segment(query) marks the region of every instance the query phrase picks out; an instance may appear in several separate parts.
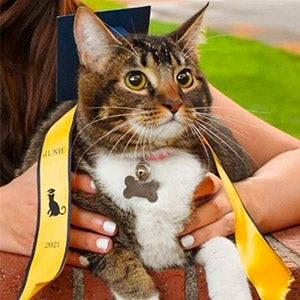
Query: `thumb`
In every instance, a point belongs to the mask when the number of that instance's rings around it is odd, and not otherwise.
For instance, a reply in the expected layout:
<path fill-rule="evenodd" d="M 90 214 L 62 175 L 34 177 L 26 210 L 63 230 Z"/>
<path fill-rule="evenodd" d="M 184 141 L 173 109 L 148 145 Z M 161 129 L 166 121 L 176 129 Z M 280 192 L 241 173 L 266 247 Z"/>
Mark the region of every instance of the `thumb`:
<path fill-rule="evenodd" d="M 212 173 L 208 173 L 208 174 L 204 179 L 197 187 L 194 193 L 193 201 L 194 200 L 195 201 L 202 197 L 209 196 L 216 193 L 220 188 L 222 184 L 221 180 L 217 176 Z"/>

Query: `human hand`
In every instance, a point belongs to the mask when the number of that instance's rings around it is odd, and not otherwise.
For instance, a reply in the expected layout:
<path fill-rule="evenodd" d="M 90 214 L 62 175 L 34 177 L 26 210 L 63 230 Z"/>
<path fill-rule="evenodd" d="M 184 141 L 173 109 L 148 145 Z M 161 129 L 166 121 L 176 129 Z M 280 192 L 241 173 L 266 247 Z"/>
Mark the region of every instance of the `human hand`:
<path fill-rule="evenodd" d="M 37 189 L 36 164 L 23 174 L 12 181 L 8 184 L 0 188 L 0 209 L 1 213 L 0 218 L 0 250 L 24 255 L 30 255 L 35 234 L 37 218 Z"/>
<path fill-rule="evenodd" d="M 70 247 L 72 248 L 69 252 L 67 263 L 79 267 L 88 267 L 88 262 L 85 257 L 81 256 L 79 250 L 87 250 L 96 253 L 106 254 L 112 249 L 113 243 L 110 237 L 114 236 L 118 230 L 115 223 L 107 218 L 96 213 L 91 212 L 72 204 L 71 228 L 70 237 Z M 74 192 L 79 191 L 89 193 L 95 193 L 92 180 L 88 175 L 80 174 L 72 174 L 72 189 Z"/>
<path fill-rule="evenodd" d="M 194 194 L 194 201 L 200 201 L 204 197 L 208 197 L 208 201 L 194 210 L 190 222 L 185 227 L 184 231 L 180 233 L 179 237 L 182 245 L 186 250 L 191 249 L 202 244 L 215 236 L 227 236 L 234 233 L 234 215 L 232 211 L 232 208 L 222 184 L 222 182 L 218 177 L 211 173 L 208 176 L 197 188 Z"/>
<path fill-rule="evenodd" d="M 1 211 L 0 220 L 0 250 L 30 256 L 36 230 L 37 214 L 37 164 L 35 164 L 21 175 L 8 184 L 0 188 L 0 207 Z M 111 238 L 117 231 L 116 225 L 106 218 L 95 213 L 89 212 L 72 204 L 72 209 L 70 239 L 70 247 L 73 249 L 69 251 L 67 263 L 77 266 L 85 267 L 87 263 L 75 249 L 86 250 L 104 254 L 110 251 L 113 245 Z M 91 179 L 86 175 L 80 174 L 72 175 L 72 189 L 75 191 L 81 191 L 94 194 L 95 190 L 91 185 Z"/>

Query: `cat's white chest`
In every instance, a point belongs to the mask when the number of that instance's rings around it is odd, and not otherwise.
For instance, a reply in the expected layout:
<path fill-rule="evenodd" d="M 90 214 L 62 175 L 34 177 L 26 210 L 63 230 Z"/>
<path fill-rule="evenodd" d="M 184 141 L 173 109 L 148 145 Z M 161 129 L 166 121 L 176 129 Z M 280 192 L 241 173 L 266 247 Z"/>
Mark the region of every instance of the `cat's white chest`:
<path fill-rule="evenodd" d="M 125 182 L 125 177 L 130 176 L 135 177 L 135 169 L 138 162 L 133 160 L 111 155 L 110 156 L 104 155 L 99 156 L 96 172 L 97 179 L 101 182 L 101 186 L 110 198 L 123 210 L 132 212 L 136 217 L 136 234 L 138 241 L 141 246 L 141 255 L 144 262 L 147 266 L 157 269 L 179 265 L 184 262 L 184 254 L 178 243 L 177 234 L 183 229 L 183 225 L 190 214 L 190 210 L 193 193 L 196 187 L 204 177 L 206 172 L 201 166 L 201 163 L 193 156 L 184 152 L 176 152 L 176 153 L 162 160 L 157 160 L 148 162 L 150 166 L 150 175 L 146 182 L 153 180 L 159 183 L 157 194 L 158 198 L 156 202 L 151 202 L 146 198 L 134 196 L 128 199 L 124 197 L 123 192 L 126 187 Z"/>

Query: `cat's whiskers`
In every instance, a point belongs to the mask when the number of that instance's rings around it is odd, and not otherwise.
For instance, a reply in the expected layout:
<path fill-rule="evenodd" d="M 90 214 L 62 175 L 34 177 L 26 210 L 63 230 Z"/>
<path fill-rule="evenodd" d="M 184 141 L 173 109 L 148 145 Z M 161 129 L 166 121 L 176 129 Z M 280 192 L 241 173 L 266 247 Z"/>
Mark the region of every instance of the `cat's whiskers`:
<path fill-rule="evenodd" d="M 244 122 L 241 120 L 237 120 L 236 118 L 227 116 L 221 115 L 215 112 L 214 113 L 214 120 L 224 126 L 224 122 L 221 121 L 225 121 L 225 123 L 230 123 L 234 125 L 241 125 L 240 129 L 246 134 L 244 135 L 239 131 L 235 129 L 230 129 L 233 131 L 237 134 L 247 138 L 248 137 L 247 132 L 245 128 L 248 127 L 254 128 L 256 130 L 260 130 L 264 129 L 260 127 L 252 124 L 248 122 Z M 200 117 L 205 115 L 209 118 L 211 116 L 211 112 L 206 112 L 208 108 L 210 110 L 213 109 L 219 109 L 223 111 L 225 110 L 238 111 L 238 109 L 233 107 L 219 106 L 209 106 L 205 107 L 194 107 Z M 201 112 L 201 110 L 205 110 L 205 112 Z M 253 111 L 247 110 L 249 111 L 253 113 Z"/>
<path fill-rule="evenodd" d="M 128 113 L 129 114 L 124 114 L 112 115 L 100 118 L 97 116 L 90 122 L 81 128 L 78 132 L 74 138 L 72 145 L 73 148 L 77 141 L 77 140 L 82 132 L 86 130 L 89 127 L 96 124 L 96 123 L 112 118 L 116 118 L 130 116 L 132 115 Z"/>
<path fill-rule="evenodd" d="M 208 110 L 215 109 L 219 109 L 223 111 L 226 110 L 236 111 L 239 112 L 239 108 L 233 107 L 222 106 L 210 105 L 212 106 L 198 107 L 194 107 L 194 109 L 199 110 L 205 110 L 210 109 Z M 248 112 L 253 113 L 267 113 L 269 112 L 256 110 L 246 109 Z"/>
<path fill-rule="evenodd" d="M 116 142 L 112 148 L 109 153 L 109 155 L 112 155 L 113 152 L 116 147 L 121 141 L 123 139 L 131 132 L 133 132 L 132 136 L 131 137 L 128 141 L 125 146 L 125 149 L 123 150 L 123 154 L 125 154 L 127 148 L 134 137 L 137 133 L 134 129 L 139 125 L 137 124 L 133 125 L 132 127 L 132 124 L 129 128 Z"/>
<path fill-rule="evenodd" d="M 202 140 L 204 136 L 200 129 L 192 122 L 188 122 L 188 125 L 192 135 L 198 137 L 199 142 L 203 149 L 204 149 L 205 155 L 206 155 L 209 169 L 211 168 L 210 165 L 209 153 L 207 148 L 204 144 Z"/>
<path fill-rule="evenodd" d="M 147 131 L 147 127 L 146 128 L 145 125 L 143 129 L 139 135 L 136 145 L 134 153 L 134 158 L 139 158 L 138 151 L 139 145 L 141 142 L 142 155 L 142 159 L 145 159 L 145 153 L 143 151 L 144 136 L 145 136 L 144 132 Z"/>
<path fill-rule="evenodd" d="M 238 124 L 236 125 L 244 124 L 237 129 L 234 128 L 234 126 L 231 126 L 231 132 L 232 132 L 236 135 L 234 136 L 239 136 L 243 138 L 243 139 L 250 140 L 251 138 L 246 129 L 247 125 L 249 127 L 253 127 L 257 130 L 261 130 L 261 128 L 256 126 L 254 126 L 251 124 L 240 122 L 232 118 L 226 118 L 222 116 L 219 116 L 219 117 L 215 115 L 214 121 L 215 123 L 219 123 L 220 125 L 224 125 L 224 122 L 221 121 L 225 120 L 228 124 L 230 122 L 234 124 L 234 125 Z M 208 113 L 207 116 L 203 116 L 202 114 L 201 118 L 205 119 L 210 120 L 210 117 Z M 231 142 L 238 146 L 239 144 L 233 140 Z M 258 162 L 254 159 L 256 158 L 251 157 L 254 163 L 256 163 Z M 216 129 L 213 125 L 210 125 L 210 127 Z M 227 136 L 223 134 L 224 137 L 228 137 Z"/>
<path fill-rule="evenodd" d="M 138 157 L 139 159 L 146 160 L 146 150 L 145 152 L 146 148 L 148 152 L 151 152 L 152 146 L 152 138 L 153 140 L 152 133 L 152 129 L 153 125 L 151 121 L 149 121 L 145 124 L 143 124 L 144 129 L 143 130 L 140 134 L 140 138 L 142 138 L 141 149 L 142 153 L 141 154 L 142 157 L 139 157 L 136 152 L 135 157 Z M 146 145 L 147 141 L 148 143 L 148 148 Z"/>
<path fill-rule="evenodd" d="M 210 137 L 214 139 L 215 142 L 219 145 L 225 150 L 224 145 L 234 153 L 240 158 L 239 154 L 226 142 L 226 137 L 228 140 L 228 136 L 222 132 L 214 126 L 208 122 L 204 122 L 203 119 L 207 120 L 208 121 L 212 121 L 211 115 L 208 113 L 202 113 L 196 112 L 197 117 L 190 120 L 189 119 L 188 125 L 192 124 L 194 131 L 200 139 L 201 141 L 201 137 L 205 134 Z M 239 144 L 233 140 L 230 141 L 233 143 L 239 148 Z M 222 125 L 224 125 L 222 123 L 214 119 L 212 120 Z"/>
<path fill-rule="evenodd" d="M 143 153 L 143 158 L 144 160 L 146 156 L 145 151 L 146 145 L 146 141 L 147 139 L 149 143 L 150 142 L 149 138 L 150 140 L 151 128 L 151 122 L 147 122 L 146 127 L 145 125 L 145 130 L 146 132 L 144 136 L 143 143 L 142 151 Z M 149 149 L 150 151 L 150 148 Z"/>
<path fill-rule="evenodd" d="M 82 154 L 78 160 L 77 164 L 75 168 L 76 171 L 79 167 L 79 165 L 84 156 L 88 153 L 88 151 L 92 148 L 102 140 L 111 134 L 112 134 L 117 131 L 129 125 L 130 125 L 130 120 L 129 122 L 128 120 L 121 123 L 114 127 L 99 138 L 97 139 L 91 144 L 89 146 Z"/>
<path fill-rule="evenodd" d="M 212 36 L 206 36 L 206 39 L 207 41 L 219 38 L 226 37 L 230 37 L 230 34 L 226 33 L 222 34 L 216 34 Z"/>
<path fill-rule="evenodd" d="M 192 122 L 190 122 L 192 121 L 188 119 L 190 118 L 185 118 L 185 127 L 184 125 L 186 135 L 188 140 L 190 141 L 194 135 L 192 133 L 192 137 L 191 134 L 191 129 L 190 127 Z M 184 133 L 183 136 L 185 136 Z"/>
<path fill-rule="evenodd" d="M 216 34 L 212 36 L 210 36 L 206 35 L 205 38 L 206 43 L 200 44 L 200 51 L 201 53 L 212 52 L 219 52 L 219 54 L 222 50 L 219 49 L 221 48 L 217 48 L 214 44 L 209 43 L 210 40 L 212 40 L 225 37 L 229 37 L 231 35 L 224 33 L 226 34 Z"/>
<path fill-rule="evenodd" d="M 194 109 L 198 111 L 205 110 L 218 109 L 222 111 L 224 110 L 239 111 L 239 109 L 234 107 L 220 106 L 212 105 L 210 106 L 204 106 L 194 107 Z M 252 113 L 258 112 L 260 113 L 264 113 L 261 111 L 256 111 L 247 109 L 247 111 L 251 112 Z"/>
<path fill-rule="evenodd" d="M 122 113 L 124 114 L 119 114 L 111 115 L 100 118 L 99 117 L 98 115 L 90 122 L 84 126 L 80 130 L 77 134 L 78 135 L 80 134 L 89 127 L 97 123 L 98 122 L 100 122 L 108 119 L 115 118 L 131 116 L 133 114 L 127 113 Z"/>
<path fill-rule="evenodd" d="M 207 120 L 208 121 L 212 121 L 212 120 L 216 123 L 221 125 L 222 127 L 224 124 L 221 120 L 221 119 L 224 120 L 227 118 L 218 118 L 215 114 L 213 119 L 211 118 L 211 114 L 209 113 L 201 113 L 197 112 L 196 115 L 201 119 Z M 246 135 L 244 135 L 236 129 L 231 129 L 231 131 L 238 135 L 242 136 L 246 138 Z M 232 124 L 233 122 L 234 124 L 234 119 L 232 119 Z M 237 122 L 235 122 L 236 124 L 240 124 Z M 229 119 L 228 121 L 230 121 Z"/>
<path fill-rule="evenodd" d="M 211 40 L 230 36 L 229 34 L 218 34 L 220 35 L 208 36 L 206 34 L 205 39 L 206 43 L 200 44 L 199 50 L 202 54 L 204 53 L 217 52 L 219 53 L 223 50 L 221 50 L 214 45 L 208 42 Z"/>
<path fill-rule="evenodd" d="M 72 143 L 72 148 L 74 147 L 77 141 L 80 137 L 81 133 L 88 127 L 98 122 L 98 117 L 97 115 L 94 119 L 93 117 L 93 120 L 84 126 L 79 130 L 74 138 L 73 142 Z"/>
<path fill-rule="evenodd" d="M 147 134 L 148 130 L 147 129 L 147 124 L 144 129 L 144 132 L 143 130 L 141 137 L 142 135 L 141 151 L 142 158 L 144 161 L 146 156 L 145 153 L 145 141 Z"/>
<path fill-rule="evenodd" d="M 214 121 L 219 124 L 224 125 L 226 123 L 230 123 L 234 125 L 235 126 L 231 126 L 231 130 L 234 134 L 242 137 L 246 139 L 250 138 L 248 133 L 247 132 L 246 128 L 249 127 L 255 128 L 256 130 L 260 130 L 261 128 L 252 124 L 247 123 L 240 120 L 237 120 L 234 118 L 227 117 L 222 115 L 214 114 Z M 203 113 L 197 112 L 197 115 L 202 118 L 204 118 L 208 120 L 211 120 L 211 114 L 209 113 Z"/>
<path fill-rule="evenodd" d="M 223 124 L 221 121 L 226 121 L 226 123 L 231 123 L 235 125 L 241 125 L 241 127 L 246 133 L 246 131 L 245 127 L 254 128 L 256 130 L 262 130 L 264 129 L 259 126 L 255 125 L 248 122 L 243 122 L 242 120 L 238 120 L 235 118 L 222 115 L 216 113 L 214 114 L 215 118 L 215 119 L 220 120 L 219 122 Z"/>
<path fill-rule="evenodd" d="M 152 148 L 152 142 L 153 136 L 153 132 L 152 127 L 153 129 L 153 124 L 149 123 L 149 128 L 148 132 L 149 132 L 148 144 L 150 151 Z"/>
<path fill-rule="evenodd" d="M 133 139 L 139 133 L 133 129 L 138 128 L 143 128 L 141 133 L 140 131 L 140 133 L 135 146 L 135 156 L 137 156 L 137 151 L 142 151 L 142 158 L 146 157 L 145 156 L 145 149 L 151 149 L 152 141 L 152 132 L 151 128 L 152 126 L 151 122 L 147 122 L 146 124 L 142 122 L 137 119 L 135 123 L 133 125 L 131 121 L 130 127 L 116 142 L 110 151 L 109 154 L 110 155 L 113 153 L 119 143 L 127 136 L 131 133 L 132 133 L 131 137 L 130 138 L 126 144 L 123 151 L 123 155 L 125 155 L 126 151 Z M 139 112 L 143 111 L 142 109 L 118 106 L 105 106 L 105 109 L 115 108 L 116 109 L 124 109 L 131 110 L 134 112 Z M 96 120 L 98 121 L 105 120 L 111 118 L 116 118 L 122 116 L 132 116 L 132 114 L 120 114 L 116 115 L 112 115 Z M 98 107 L 90 107 L 90 109 L 95 109 Z M 146 147 L 146 143 L 148 140 L 148 148 Z"/>
<path fill-rule="evenodd" d="M 134 164 L 136 164 L 135 158 L 136 159 L 137 158 L 138 146 L 141 136 L 142 135 L 138 134 L 138 139 L 137 139 L 134 151 L 134 156 L 133 154 L 134 160 Z"/>
<path fill-rule="evenodd" d="M 243 162 L 243 160 L 241 157 L 234 149 L 229 143 L 227 143 L 225 139 L 228 138 L 228 137 L 219 130 L 214 127 L 213 125 L 206 123 L 205 124 L 202 120 L 198 120 L 197 122 L 196 120 L 196 125 L 205 133 L 219 145 L 223 148 L 225 152 L 228 152 L 228 149 L 233 153 Z M 240 146 L 236 142 L 232 140 L 232 141 L 235 145 Z M 212 129 L 209 128 L 211 128 L 215 129 L 218 133 L 219 134 L 215 133 Z M 227 146 L 227 151 L 226 149 Z"/>
<path fill-rule="evenodd" d="M 122 155 L 124 157 L 127 151 L 127 149 L 131 143 L 133 139 L 137 134 L 138 136 L 138 132 L 134 130 L 136 126 L 137 128 L 139 125 L 140 124 L 136 124 L 132 126 L 131 127 L 132 131 L 134 131 L 134 132 L 131 137 L 127 142 L 123 150 Z"/>

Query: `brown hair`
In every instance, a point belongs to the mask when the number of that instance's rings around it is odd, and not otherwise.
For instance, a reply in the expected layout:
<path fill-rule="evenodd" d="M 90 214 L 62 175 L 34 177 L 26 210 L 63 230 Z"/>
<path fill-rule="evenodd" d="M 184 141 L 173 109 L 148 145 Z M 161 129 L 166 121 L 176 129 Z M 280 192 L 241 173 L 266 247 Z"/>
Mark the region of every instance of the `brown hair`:
<path fill-rule="evenodd" d="M 1 89 L 0 144 L 1 148 L 0 159 L 0 185 L 7 183 L 13 178 L 15 169 L 19 164 L 27 141 L 39 117 L 43 115 L 55 102 L 56 36 L 56 17 L 63 14 L 74 13 L 79 3 L 75 0 L 2 0 L 0 5 L 1 51 Z"/>

